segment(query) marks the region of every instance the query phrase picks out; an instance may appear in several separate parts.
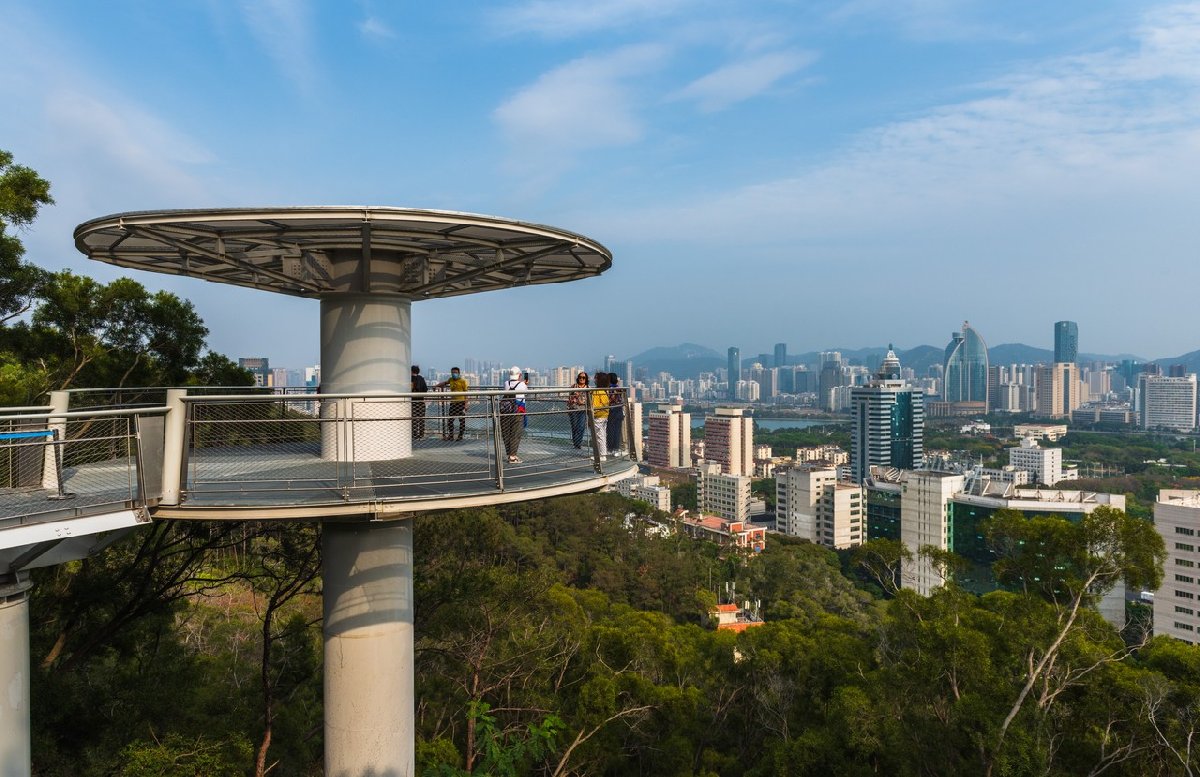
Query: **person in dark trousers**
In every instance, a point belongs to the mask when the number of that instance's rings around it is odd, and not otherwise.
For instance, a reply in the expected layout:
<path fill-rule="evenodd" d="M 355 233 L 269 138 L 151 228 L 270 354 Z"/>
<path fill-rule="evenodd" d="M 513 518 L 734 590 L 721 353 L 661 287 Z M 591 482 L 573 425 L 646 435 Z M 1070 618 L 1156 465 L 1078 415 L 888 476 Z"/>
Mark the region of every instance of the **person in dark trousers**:
<path fill-rule="evenodd" d="M 520 463 L 517 454 L 524 428 L 525 398 L 524 391 L 528 388 L 518 367 L 513 366 L 504 387 L 506 393 L 502 395 L 500 412 L 503 442 L 509 463 Z"/>
<path fill-rule="evenodd" d="M 580 372 L 577 376 L 573 391 L 569 393 L 567 401 L 572 434 L 572 440 L 575 448 L 581 449 L 587 424 L 586 409 L 589 399 L 588 392 L 577 389 L 587 389 L 589 385 L 589 375 L 585 372 Z"/>
<path fill-rule="evenodd" d="M 445 422 L 443 440 L 450 441 L 455 439 L 454 432 L 455 419 L 458 420 L 457 440 L 462 441 L 466 426 L 466 416 L 467 398 L 465 394 L 469 388 L 467 381 L 461 375 L 459 367 L 453 367 L 450 379 L 440 382 L 435 387 L 439 389 L 445 389 L 460 396 L 452 396 L 449 406 L 449 415 Z"/>
<path fill-rule="evenodd" d="M 414 440 L 423 438 L 425 434 L 426 412 L 426 403 L 423 397 L 413 397 L 412 402 L 412 436 Z M 414 364 L 411 368 L 412 377 L 411 382 L 411 392 L 422 394 L 428 392 L 428 386 L 423 376 L 420 376 L 420 367 Z"/>
<path fill-rule="evenodd" d="M 625 405 L 625 391 L 620 387 L 619 378 L 616 373 L 609 373 L 609 397 L 610 403 L 606 445 L 608 452 L 613 455 L 617 455 L 622 448 Z"/>

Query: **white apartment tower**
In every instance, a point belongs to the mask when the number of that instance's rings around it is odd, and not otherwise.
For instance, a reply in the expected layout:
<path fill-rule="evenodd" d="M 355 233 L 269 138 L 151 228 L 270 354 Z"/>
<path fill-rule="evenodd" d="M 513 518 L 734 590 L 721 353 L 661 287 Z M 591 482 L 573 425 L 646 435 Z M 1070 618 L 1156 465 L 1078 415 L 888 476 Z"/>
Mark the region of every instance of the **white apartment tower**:
<path fill-rule="evenodd" d="M 1195 373 L 1182 377 L 1170 377 L 1143 373 L 1139 378 L 1141 425 L 1144 429 L 1167 429 L 1186 432 L 1195 430 L 1197 418 L 1197 381 Z"/>
<path fill-rule="evenodd" d="M 726 474 L 753 476 L 754 469 L 753 447 L 753 421 L 742 408 L 718 407 L 713 414 L 705 418 L 705 459 L 710 462 L 719 463 Z"/>
<path fill-rule="evenodd" d="M 691 415 L 683 411 L 682 404 L 674 403 L 661 405 L 649 414 L 649 426 L 646 450 L 646 461 L 653 466 L 671 468 L 691 468 Z"/>
<path fill-rule="evenodd" d="M 927 595 L 945 583 L 944 578 L 919 550 L 928 544 L 944 551 L 950 547 L 950 524 L 949 519 L 951 497 L 963 489 L 965 479 L 963 475 L 931 471 L 904 472 L 901 497 L 901 541 L 912 556 L 911 560 L 903 562 L 901 572 L 902 587 L 916 590 L 920 595 Z"/>
<path fill-rule="evenodd" d="M 1155 526 L 1165 545 L 1167 554 L 1162 585 L 1155 595 L 1154 608 L 1154 635 L 1164 634 L 1194 644 L 1200 639 L 1200 550 L 1200 491 L 1163 489 L 1159 492 L 1154 511 Z"/>
<path fill-rule="evenodd" d="M 839 549 L 857 546 L 866 540 L 865 492 L 861 486 L 839 481 L 835 467 L 813 465 L 796 465 L 776 472 L 776 503 L 777 529 L 783 533 L 809 540 L 827 547 Z"/>

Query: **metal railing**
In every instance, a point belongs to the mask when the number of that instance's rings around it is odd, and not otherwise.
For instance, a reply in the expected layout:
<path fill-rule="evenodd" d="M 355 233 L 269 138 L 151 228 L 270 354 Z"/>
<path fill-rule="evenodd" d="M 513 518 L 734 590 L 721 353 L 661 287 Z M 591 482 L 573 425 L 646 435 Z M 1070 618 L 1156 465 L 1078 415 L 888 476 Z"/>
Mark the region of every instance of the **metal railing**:
<path fill-rule="evenodd" d="M 526 389 L 523 409 L 514 408 L 503 391 L 431 392 L 425 394 L 226 395 L 183 397 L 186 408 L 180 498 L 181 506 L 294 506 L 424 500 L 541 488 L 589 479 L 628 467 L 638 454 L 627 442 L 633 438 L 632 414 L 627 412 L 620 424 L 623 455 L 604 456 L 590 399 L 595 389 Z"/>
<path fill-rule="evenodd" d="M 21 413 L 0 416 L 0 527 L 45 519 L 54 515 L 77 516 L 98 512 L 116 506 L 143 506 L 158 498 L 163 447 L 163 417 L 166 407 L 123 410 Z"/>

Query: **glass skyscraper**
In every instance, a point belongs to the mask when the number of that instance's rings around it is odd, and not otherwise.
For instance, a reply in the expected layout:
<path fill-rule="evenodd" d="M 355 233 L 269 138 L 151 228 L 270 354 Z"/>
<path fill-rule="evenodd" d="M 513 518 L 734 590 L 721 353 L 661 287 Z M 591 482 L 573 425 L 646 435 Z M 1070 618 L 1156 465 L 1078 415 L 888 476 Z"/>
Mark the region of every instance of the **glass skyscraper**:
<path fill-rule="evenodd" d="M 1054 363 L 1076 363 L 1078 356 L 1078 330 L 1077 323 L 1072 321 L 1059 321 L 1054 324 Z"/>
<path fill-rule="evenodd" d="M 964 321 L 961 332 L 953 333 L 951 342 L 945 348 L 944 387 L 943 396 L 945 401 L 951 403 L 981 403 L 986 409 L 988 401 L 988 356 L 986 344 L 982 338 L 968 323 Z"/>
<path fill-rule="evenodd" d="M 855 388 L 851 390 L 852 422 L 850 461 L 853 480 L 860 483 L 868 476 L 872 465 L 909 469 L 920 468 L 923 463 L 924 396 L 922 391 L 906 384 L 900 377 L 900 363 L 893 350 L 889 350 L 874 380 L 869 386 Z"/>
<path fill-rule="evenodd" d="M 732 401 L 737 399 L 737 385 L 741 378 L 741 368 L 740 349 L 736 347 L 730 347 L 727 354 L 728 360 L 728 371 L 729 397 Z"/>

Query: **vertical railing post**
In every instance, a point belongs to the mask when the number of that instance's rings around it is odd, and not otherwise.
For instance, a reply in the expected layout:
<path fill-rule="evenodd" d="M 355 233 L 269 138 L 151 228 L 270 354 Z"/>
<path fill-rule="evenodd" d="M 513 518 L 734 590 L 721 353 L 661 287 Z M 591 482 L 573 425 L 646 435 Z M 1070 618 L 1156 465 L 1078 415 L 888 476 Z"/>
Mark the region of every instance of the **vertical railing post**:
<path fill-rule="evenodd" d="M 599 449 L 599 442 L 597 438 L 596 420 L 592 398 L 593 398 L 594 388 L 584 391 L 586 416 L 590 435 L 590 446 L 592 450 L 594 468 L 596 473 L 602 474 L 602 470 Z"/>
<path fill-rule="evenodd" d="M 66 419 L 54 415 L 69 412 L 69 391 L 51 391 L 50 398 L 51 416 L 48 420 L 47 428 L 53 433 L 49 437 L 44 451 L 42 473 L 42 488 L 59 493 L 64 489 L 61 480 L 61 446 L 65 445 L 67 436 L 67 424 Z"/>
<path fill-rule="evenodd" d="M 498 490 L 504 491 L 504 465 L 506 458 L 504 452 L 502 434 L 503 436 L 502 423 L 499 411 L 499 403 L 495 395 L 488 395 L 486 399 L 489 409 L 489 415 L 492 419 L 493 439 L 493 454 L 496 464 L 496 481 Z"/>
<path fill-rule="evenodd" d="M 184 474 L 186 463 L 185 448 L 189 443 L 190 437 L 187 432 L 188 404 L 183 400 L 187 395 L 187 389 L 167 389 L 166 404 L 168 409 L 165 419 L 163 450 L 162 481 L 162 493 L 161 504 L 176 506 L 180 504 L 183 487 L 186 480 Z"/>
<path fill-rule="evenodd" d="M 634 434 L 635 422 L 633 410 L 633 403 L 630 397 L 630 389 L 626 388 L 624 394 L 624 416 L 626 449 L 630 460 L 635 462 L 640 460 L 640 451 L 638 451 Z M 640 418 L 636 419 L 640 422 Z"/>

